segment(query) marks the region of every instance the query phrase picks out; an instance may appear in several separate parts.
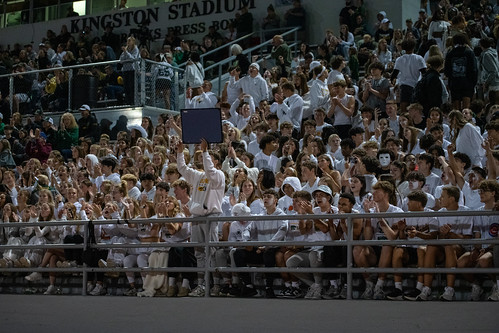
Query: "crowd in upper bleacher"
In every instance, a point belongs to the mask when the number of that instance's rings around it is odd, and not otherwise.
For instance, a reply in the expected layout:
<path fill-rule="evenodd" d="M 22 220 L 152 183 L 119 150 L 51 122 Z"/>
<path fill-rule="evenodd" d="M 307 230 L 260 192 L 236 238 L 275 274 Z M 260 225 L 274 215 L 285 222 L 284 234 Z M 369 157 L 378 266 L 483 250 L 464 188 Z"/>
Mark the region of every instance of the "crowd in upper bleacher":
<path fill-rule="evenodd" d="M 231 53 L 237 57 L 228 70 L 230 77 L 219 97 L 214 94 L 191 44 L 169 35 L 163 50 L 166 58 L 181 63 L 188 59 L 185 78 L 188 86 L 185 96 L 187 108 L 221 108 L 223 142 L 183 145 L 181 117 L 162 114 L 156 120 L 144 116 L 141 125 L 128 125 L 124 114 L 113 125 L 101 126 L 87 104 L 81 105 L 78 122 L 72 113 L 64 113 L 59 124 L 43 114 L 43 105 L 26 124 L 18 111 L 5 121 L 10 110 L 4 98 L 1 105 L 4 123 L 0 123 L 1 221 L 68 221 L 60 226 L 1 228 L 3 245 L 83 243 L 83 228 L 69 224 L 73 220 L 127 220 L 120 224 L 102 224 L 91 228 L 98 243 L 108 244 L 204 241 L 342 241 L 348 237 L 347 220 L 334 218 L 334 214 L 368 212 L 495 211 L 499 200 L 499 61 L 496 49 L 499 29 L 499 6 L 483 1 L 430 1 L 431 13 L 422 8 L 416 21 L 406 20 L 406 29 L 395 29 L 384 11 L 379 11 L 377 27 L 367 27 L 363 1 L 348 1 L 340 14 L 340 32 L 328 30 L 315 51 L 304 41 L 297 54 L 293 54 L 284 37 L 271 33 L 270 60 L 248 59 L 242 52 L 245 46 L 231 45 Z M 497 239 L 497 217 L 477 214 L 473 216 L 408 218 L 352 219 L 354 239 L 406 239 L 407 246 L 353 246 L 353 260 L 357 267 L 397 268 L 412 265 L 429 269 L 440 263 L 448 267 L 499 267 L 498 245 L 490 246 L 486 240 Z M 16 249 L 4 251 L 0 267 L 54 267 L 46 294 L 57 294 L 56 269 L 86 265 L 104 267 L 204 267 L 207 263 L 221 267 L 345 267 L 346 246 L 277 246 L 221 247 L 207 254 L 203 248 L 178 247 L 103 249 L 84 254 L 78 249 Z M 212 289 L 205 290 L 204 273 L 141 274 L 141 279 L 127 271 L 128 295 L 151 296 L 164 293 L 168 296 L 253 296 L 258 294 L 250 274 L 213 273 Z M 343 274 L 282 274 L 279 297 L 317 299 L 345 298 L 347 287 Z M 386 274 L 364 275 L 363 299 L 428 300 L 432 297 L 433 274 L 419 274 L 412 290 L 402 290 L 403 275 L 394 273 L 394 289 L 384 289 Z M 196 217 L 200 216 L 235 216 L 239 221 L 214 224 L 207 231 L 201 222 L 163 223 L 133 223 L 136 218 Z M 71 36 L 60 40 L 62 33 L 45 42 L 43 48 L 55 44 L 62 48 L 45 62 L 46 66 L 66 65 Z M 412 239 L 482 239 L 484 244 L 472 246 L 437 245 L 419 246 L 410 244 Z M 15 70 L 22 71 L 40 64 L 40 56 L 21 50 L 18 55 L 2 53 L 4 66 L 12 59 L 27 57 Z M 298 0 L 284 16 L 293 27 L 305 22 L 306 8 Z M 465 275 L 470 284 L 471 300 L 482 300 L 484 274 Z M 103 273 L 91 274 L 86 290 L 92 295 L 106 294 Z M 446 286 L 439 298 L 449 301 L 454 299 L 455 274 L 447 274 Z M 96 45 L 97 59 L 120 53 L 107 41 Z M 141 54 L 130 36 L 119 57 L 123 59 Z M 122 66 L 123 98 L 131 98 L 126 84 L 137 68 Z M 265 274 L 265 297 L 276 297 L 274 286 L 276 275 Z M 264 22 L 278 28 L 279 15 L 270 5 Z M 248 215 L 282 216 L 282 220 L 244 221 Z M 494 276 L 489 300 L 499 301 L 499 280 Z M 329 215 L 322 219 L 292 220 L 295 214 Z M 55 73 L 58 90 L 64 80 L 64 70 Z M 253 20 L 246 7 L 240 12 L 240 20 Z M 43 276 L 37 271 L 25 277 L 33 283 Z M 181 47 L 182 59 L 169 52 Z M 15 98 L 22 103 L 24 97 L 20 91 Z M 220 38 L 203 38 L 217 44 Z M 108 66 L 108 77 L 115 70 Z"/>

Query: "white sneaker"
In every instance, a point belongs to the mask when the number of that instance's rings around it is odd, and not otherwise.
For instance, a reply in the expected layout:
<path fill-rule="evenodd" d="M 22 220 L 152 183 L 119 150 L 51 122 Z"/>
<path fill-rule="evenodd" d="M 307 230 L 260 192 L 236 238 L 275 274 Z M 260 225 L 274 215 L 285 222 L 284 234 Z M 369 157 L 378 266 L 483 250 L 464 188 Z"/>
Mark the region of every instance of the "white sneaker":
<path fill-rule="evenodd" d="M 102 284 L 96 284 L 96 285 L 92 291 L 91 290 L 90 295 L 95 296 L 105 295 L 106 294 L 106 290 L 104 288 Z"/>
<path fill-rule="evenodd" d="M 480 301 L 483 293 L 483 288 L 480 286 L 476 284 L 472 284 L 471 298 L 471 301 Z"/>
<path fill-rule="evenodd" d="M 49 286 L 45 292 L 44 291 L 44 295 L 53 295 L 57 293 L 57 288 L 53 285 L 49 285 Z"/>
<path fill-rule="evenodd" d="M 41 273 L 38 272 L 34 272 L 27 276 L 25 276 L 25 279 L 31 282 L 33 282 L 38 281 L 42 279 L 42 277 Z"/>
<path fill-rule="evenodd" d="M 87 284 L 86 288 L 86 292 L 89 293 L 95 288 L 95 285 L 90 281 L 88 281 Z"/>
<path fill-rule="evenodd" d="M 489 301 L 499 301 L 499 289 L 497 285 L 497 283 L 494 283 L 491 294 L 490 295 L 488 298 Z"/>
<path fill-rule="evenodd" d="M 305 299 L 318 300 L 322 298 L 322 294 L 323 288 L 319 284 L 315 284 L 315 282 L 308 290 L 306 296 L 305 294 Z"/>
<path fill-rule="evenodd" d="M 445 287 L 445 289 L 444 293 L 440 296 L 440 300 L 445 301 L 453 301 L 455 296 L 454 288 L 450 287 Z"/>
<path fill-rule="evenodd" d="M 424 286 L 421 292 L 416 298 L 417 301 L 427 301 L 431 300 L 431 288 Z"/>
<path fill-rule="evenodd" d="M 368 300 L 373 299 L 374 290 L 373 286 L 374 287 L 373 283 L 366 283 L 366 285 L 365 290 L 361 296 L 362 299 Z"/>
<path fill-rule="evenodd" d="M 385 298 L 385 294 L 382 287 L 375 287 L 373 295 L 373 299 L 378 300 L 384 300 Z"/>
<path fill-rule="evenodd" d="M 204 297 L 205 295 L 205 291 L 204 286 L 200 285 L 199 284 L 196 288 L 191 291 L 188 295 L 190 297 Z"/>

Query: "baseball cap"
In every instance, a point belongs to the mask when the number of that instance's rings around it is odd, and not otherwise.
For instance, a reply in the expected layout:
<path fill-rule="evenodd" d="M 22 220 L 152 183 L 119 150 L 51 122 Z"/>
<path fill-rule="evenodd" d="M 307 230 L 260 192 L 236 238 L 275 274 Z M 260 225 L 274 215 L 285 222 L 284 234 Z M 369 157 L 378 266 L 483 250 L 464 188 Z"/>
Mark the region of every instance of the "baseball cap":
<path fill-rule="evenodd" d="M 54 123 L 53 119 L 49 117 L 45 117 L 44 120 L 45 121 L 46 121 L 53 125 Z"/>
<path fill-rule="evenodd" d="M 386 18 L 384 18 L 381 22 L 382 24 L 391 22 Z"/>
<path fill-rule="evenodd" d="M 33 113 L 36 115 L 43 115 L 43 110 L 42 109 L 38 109 Z"/>
<path fill-rule="evenodd" d="M 83 104 L 79 109 L 79 111 L 83 111 L 87 110 L 85 111 L 90 111 L 90 109 L 89 105 L 85 104 Z"/>

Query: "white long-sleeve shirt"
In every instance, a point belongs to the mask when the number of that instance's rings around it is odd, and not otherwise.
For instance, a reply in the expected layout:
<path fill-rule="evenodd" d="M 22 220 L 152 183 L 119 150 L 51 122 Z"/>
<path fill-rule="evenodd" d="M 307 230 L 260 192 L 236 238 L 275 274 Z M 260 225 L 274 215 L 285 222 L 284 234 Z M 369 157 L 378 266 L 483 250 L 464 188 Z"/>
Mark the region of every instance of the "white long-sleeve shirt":
<path fill-rule="evenodd" d="M 250 96 L 249 99 L 248 103 L 250 108 L 250 112 L 249 116 L 245 118 L 241 114 L 237 113 L 237 108 L 240 104 L 240 100 L 236 99 L 232 104 L 230 109 L 230 113 L 231 117 L 232 118 L 228 119 L 232 124 L 240 130 L 242 130 L 247 124 L 249 120 L 254 113 L 255 111 L 255 107 L 254 100 L 252 96 Z"/>
<path fill-rule="evenodd" d="M 213 100 L 210 95 L 209 95 L 204 92 L 190 99 L 186 98 L 185 104 L 186 108 L 192 109 L 207 108 L 214 108 L 216 105 L 216 100 L 214 104 Z"/>
<path fill-rule="evenodd" d="M 314 80 L 310 89 L 310 109 L 313 111 L 318 108 L 323 108 L 327 113 L 329 109 L 330 105 L 330 99 L 329 90 L 327 86 L 327 83 L 321 80 L 318 79 Z"/>
<path fill-rule="evenodd" d="M 300 95 L 294 94 L 284 100 L 282 104 L 273 103 L 270 110 L 272 113 L 276 113 L 279 119 L 279 125 L 285 121 L 291 122 L 293 125 L 293 127 L 299 131 L 301 127 L 301 123 L 303 116 L 303 100 Z"/>
<path fill-rule="evenodd" d="M 456 140 L 456 151 L 466 154 L 471 160 L 472 165 L 482 166 L 482 160 L 485 155 L 485 150 L 481 147 L 484 140 L 480 133 L 476 129 L 471 123 L 468 123 L 460 130 Z"/>
<path fill-rule="evenodd" d="M 254 78 L 249 75 L 247 75 L 240 79 L 236 81 L 235 80 L 234 76 L 231 76 L 229 80 L 229 89 L 236 89 L 240 88 L 243 93 L 251 95 L 257 104 L 262 100 L 268 99 L 268 92 L 267 83 L 263 77 L 259 74 Z"/>
<path fill-rule="evenodd" d="M 191 195 L 191 202 L 190 211 L 193 216 L 205 216 L 211 214 L 222 212 L 222 200 L 224 196 L 225 188 L 225 177 L 222 171 L 215 168 L 210 156 L 208 152 L 202 152 L 204 171 L 199 171 L 187 166 L 185 163 L 183 152 L 177 153 L 177 167 L 179 172 L 193 187 Z"/>

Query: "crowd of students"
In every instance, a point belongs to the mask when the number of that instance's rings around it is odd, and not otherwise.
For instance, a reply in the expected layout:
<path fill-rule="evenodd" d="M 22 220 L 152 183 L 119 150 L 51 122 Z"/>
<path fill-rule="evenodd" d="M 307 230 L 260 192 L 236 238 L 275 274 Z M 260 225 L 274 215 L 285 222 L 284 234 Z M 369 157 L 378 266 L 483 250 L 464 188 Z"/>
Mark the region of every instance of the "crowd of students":
<path fill-rule="evenodd" d="M 102 131 L 88 105 L 81 105 L 78 123 L 72 113 L 64 113 L 58 127 L 40 112 L 26 126 L 18 113 L 4 129 L 5 138 L 0 141 L 1 188 L 0 200 L 2 222 L 63 221 L 53 226 L 17 227 L 1 226 L 1 242 L 6 245 L 83 243 L 83 227 L 70 224 L 74 220 L 126 220 L 122 223 L 99 224 L 91 227 L 97 243 L 112 244 L 167 243 L 215 241 L 273 241 L 276 246 L 212 248 L 207 254 L 204 247 L 115 248 L 84 253 L 76 249 L 8 249 L 0 260 L 0 267 L 53 267 L 45 294 L 56 294 L 57 269 L 87 265 L 94 267 L 199 267 L 200 273 L 141 274 L 141 279 L 127 271 L 128 296 L 204 296 L 254 296 L 259 293 L 250 274 L 213 273 L 210 291 L 205 289 L 204 265 L 223 267 L 346 267 L 346 246 L 279 246 L 279 241 L 340 242 L 348 238 L 347 220 L 335 218 L 335 214 L 447 211 L 496 210 L 499 199 L 499 108 L 495 89 L 499 88 L 498 61 L 491 37 L 483 36 L 479 41 L 481 55 L 474 54 L 467 42 L 468 33 L 464 30 L 455 34 L 425 58 L 414 53 L 419 42 L 409 33 L 400 43 L 400 55 L 384 64 L 373 52 L 363 78 L 350 79 L 355 52 L 334 56 L 329 59 L 307 52 L 294 58 L 283 37 L 273 36 L 271 56 L 277 65 L 265 71 L 258 62 L 248 63 L 247 72 L 241 71 L 241 60 L 232 65 L 222 96 L 214 96 L 209 80 L 188 88 L 185 104 L 192 108 L 220 107 L 224 142 L 183 145 L 181 117 L 161 114 L 156 121 L 144 116 L 140 126 L 127 126 L 123 115 L 109 131 Z M 470 283 L 470 300 L 483 300 L 483 281 L 489 278 L 494 282 L 488 300 L 499 301 L 499 278 L 478 273 L 480 267 L 499 267 L 499 246 L 487 244 L 490 239 L 497 239 L 497 217 L 477 214 L 473 216 L 412 218 L 352 219 L 354 240 L 406 239 L 406 246 L 353 246 L 353 263 L 358 267 L 398 268 L 413 265 L 424 268 L 445 267 L 477 267 L 476 273 L 462 276 Z M 345 298 L 347 287 L 343 274 L 264 274 L 265 297 L 321 299 Z M 428 300 L 432 298 L 433 274 L 418 274 L 413 289 L 402 291 L 403 275 L 394 273 L 394 288 L 385 290 L 386 274 L 363 275 L 364 285 L 361 299 Z M 450 245 L 410 245 L 413 239 L 483 239 L 483 244 L 472 246 Z M 86 291 L 93 295 L 105 295 L 104 273 L 91 273 Z M 214 223 L 206 230 L 203 223 L 188 220 L 200 216 L 235 216 L 235 222 Z M 455 296 L 455 274 L 448 274 L 441 300 L 452 301 Z M 327 34 L 324 48 L 339 53 L 337 37 Z M 327 215 L 323 218 L 293 220 L 295 214 Z M 164 219 L 165 223 L 146 223 L 133 220 L 150 218 Z M 34 272 L 25 277 L 32 282 L 42 279 L 42 274 Z M 167 223 L 173 217 L 186 217 L 183 223 Z M 244 221 L 249 216 L 260 215 L 263 221 Z M 279 292 L 274 291 L 276 278 L 283 282 Z M 13 154 L 14 147 L 25 149 L 23 154 Z M 280 220 L 265 220 L 266 216 L 283 216 Z M 450 16 L 453 6 L 442 8 Z M 420 36 L 428 35 L 421 24 Z"/>

